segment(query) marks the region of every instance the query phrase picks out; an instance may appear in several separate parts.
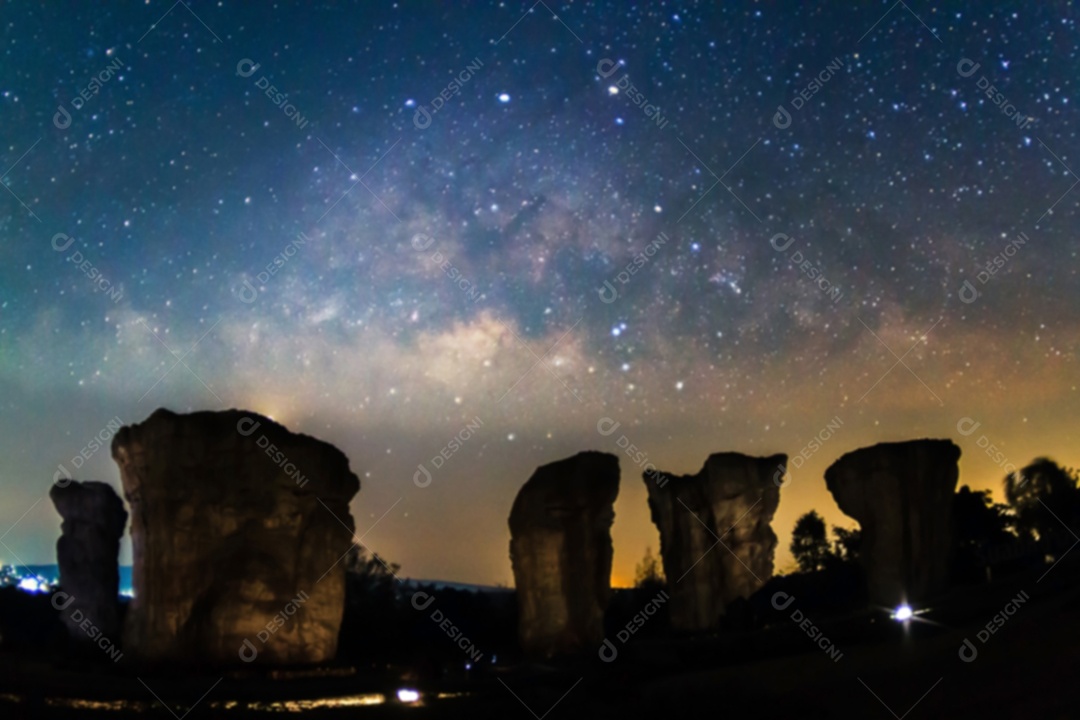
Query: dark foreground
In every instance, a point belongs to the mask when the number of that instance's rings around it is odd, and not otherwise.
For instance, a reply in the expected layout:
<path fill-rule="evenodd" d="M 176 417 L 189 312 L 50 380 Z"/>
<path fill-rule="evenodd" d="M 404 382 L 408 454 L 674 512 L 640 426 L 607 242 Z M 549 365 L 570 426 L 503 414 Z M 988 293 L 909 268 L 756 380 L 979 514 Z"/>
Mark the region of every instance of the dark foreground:
<path fill-rule="evenodd" d="M 0 655 L 0 714 L 4 717 L 233 717 L 237 718 L 299 713 L 314 717 L 409 717 L 548 718 L 670 717 L 673 711 L 746 718 L 1048 718 L 1080 718 L 1080 684 L 1073 679 L 1073 660 L 1080 642 L 1080 591 L 1069 587 L 1076 574 L 1071 561 L 1050 572 L 1015 576 L 994 584 L 958 590 L 915 620 L 899 624 L 880 611 L 832 619 L 809 618 L 839 651 L 830 656 L 791 623 L 763 630 L 695 640 L 630 640 L 611 663 L 594 658 L 576 665 L 493 667 L 485 675 L 420 684 L 421 701 L 401 704 L 396 698 L 398 688 L 415 686 L 395 672 L 359 672 L 346 668 L 281 676 L 206 673 L 186 678 L 162 669 L 137 676 L 87 672 L 68 660 L 30 662 Z M 1029 597 L 1006 616 L 1001 610 L 1022 593 Z M 992 635 L 984 629 L 999 613 L 1003 621 Z M 970 648 L 960 655 L 966 638 L 977 652 L 973 659 Z"/>

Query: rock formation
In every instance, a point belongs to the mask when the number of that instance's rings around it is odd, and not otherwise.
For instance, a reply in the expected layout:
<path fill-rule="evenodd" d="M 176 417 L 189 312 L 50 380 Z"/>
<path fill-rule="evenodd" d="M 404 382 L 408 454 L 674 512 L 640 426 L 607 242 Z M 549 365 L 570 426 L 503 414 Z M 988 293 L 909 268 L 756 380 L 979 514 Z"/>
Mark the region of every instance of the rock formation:
<path fill-rule="evenodd" d="M 54 606 L 61 609 L 60 617 L 76 642 L 93 642 L 96 636 L 103 636 L 114 644 L 119 643 L 120 634 L 118 610 L 119 578 L 118 554 L 128 517 L 122 501 L 111 486 L 102 482 L 67 481 L 51 486 L 49 496 L 62 519 L 61 536 L 57 543 L 57 558 L 61 593 L 54 598 Z M 87 622 L 99 632 L 91 633 L 79 625 Z"/>
<path fill-rule="evenodd" d="M 946 587 L 951 533 L 951 509 L 959 474 L 960 448 L 950 440 L 925 440 L 885 443 L 847 453 L 829 467 L 825 474 L 826 484 L 842 511 L 859 522 L 862 529 L 860 558 L 866 574 L 870 601 L 893 609 L 902 602 L 920 603 Z"/>
<path fill-rule="evenodd" d="M 660 534 L 662 559 L 671 599 L 670 614 L 673 630 L 701 631 L 714 629 L 730 602 L 737 598 L 747 598 L 769 580 L 773 571 L 773 559 L 777 538 L 770 525 L 779 502 L 779 484 L 775 479 L 778 469 L 786 464 L 788 456 L 753 457 L 737 453 L 720 453 L 711 455 L 698 475 L 676 476 L 649 470 L 643 475 L 648 491 L 651 514 Z"/>
<path fill-rule="evenodd" d="M 610 596 L 610 580 L 613 552 L 610 530 L 614 520 L 613 505 L 618 493 L 620 474 L 618 460 L 614 455 L 597 452 L 582 452 L 572 457 L 539 467 L 517 494 L 509 519 L 511 537 L 510 550 L 519 610 L 519 635 L 523 650 L 529 657 L 546 658 L 583 652 L 596 652 L 603 640 L 603 620 Z"/>
<path fill-rule="evenodd" d="M 344 567 L 339 561 L 355 538 L 349 503 L 360 488 L 345 455 L 328 443 L 290 431 L 266 417 L 236 410 L 180 415 L 160 408 L 143 423 L 123 428 L 113 439 L 111 454 L 120 467 L 123 488 L 132 510 L 134 596 L 125 625 L 125 652 L 144 659 L 223 664 L 250 661 L 273 664 L 323 662 L 335 657 L 344 604 Z"/>

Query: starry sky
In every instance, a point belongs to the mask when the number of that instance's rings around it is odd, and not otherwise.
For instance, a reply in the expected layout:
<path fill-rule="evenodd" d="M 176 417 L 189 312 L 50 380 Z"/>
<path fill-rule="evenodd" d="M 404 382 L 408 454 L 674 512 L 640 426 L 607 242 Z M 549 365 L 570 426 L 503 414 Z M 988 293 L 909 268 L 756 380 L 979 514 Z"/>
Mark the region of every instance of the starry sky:
<path fill-rule="evenodd" d="M 1079 10 L 1074 3 L 900 2 L 410 2 L 258 3 L 149 0 L 144 3 L 4 2 L 0 23 L 0 498 L 0 563 L 52 563 L 60 522 L 45 494 L 60 464 L 78 479 L 120 480 L 108 451 L 109 426 L 143 421 L 154 410 L 249 408 L 343 448 L 364 486 L 352 507 L 363 544 L 401 564 L 403 576 L 512 585 L 506 520 L 516 492 L 537 466 L 590 448 L 619 454 L 623 475 L 615 522 L 615 583 L 627 583 L 647 546 L 658 547 L 640 474 L 646 462 L 670 472 L 695 473 L 713 451 L 792 455 L 774 526 L 779 535 L 778 570 L 793 566 L 786 548 L 795 519 L 809 509 L 849 526 L 824 487 L 823 471 L 840 454 L 878 441 L 950 437 L 962 447 L 961 483 L 996 490 L 1007 471 L 1041 454 L 1077 466 L 1077 267 Z"/>

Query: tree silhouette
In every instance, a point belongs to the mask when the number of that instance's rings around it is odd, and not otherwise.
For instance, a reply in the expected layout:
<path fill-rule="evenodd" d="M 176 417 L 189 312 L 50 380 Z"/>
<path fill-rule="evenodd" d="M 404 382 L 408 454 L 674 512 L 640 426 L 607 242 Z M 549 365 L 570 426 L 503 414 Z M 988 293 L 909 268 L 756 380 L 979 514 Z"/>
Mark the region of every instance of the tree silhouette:
<path fill-rule="evenodd" d="M 396 563 L 386 563 L 377 553 L 373 553 L 369 556 L 364 548 L 359 545 L 353 545 L 347 553 L 344 564 L 346 573 L 354 578 L 358 589 L 366 593 L 372 593 L 393 591 L 395 576 L 400 570 L 400 565 Z"/>
<path fill-rule="evenodd" d="M 388 563 L 375 553 L 370 554 L 361 546 L 353 544 L 343 561 L 345 569 L 345 605 L 340 633 L 339 651 L 342 657 L 351 658 L 390 657 L 400 643 L 402 617 L 409 617 L 408 606 L 403 610 L 399 608 L 399 585 L 395 576 L 400 570 L 400 564 Z"/>
<path fill-rule="evenodd" d="M 979 551 L 989 546 L 1010 541 L 1013 537 L 1008 531 L 1009 519 L 1006 506 L 994 504 L 989 490 L 975 491 L 965 485 L 955 494 L 953 506 L 953 532 L 955 545 Z"/>
<path fill-rule="evenodd" d="M 862 539 L 861 528 L 849 529 L 833 525 L 832 532 L 834 536 L 832 558 L 838 563 L 850 563 L 858 559 Z"/>
<path fill-rule="evenodd" d="M 793 530 L 790 550 L 796 561 L 801 572 L 813 572 L 824 568 L 830 557 L 830 548 L 826 533 L 826 525 L 822 517 L 812 510 L 801 516 L 797 521 Z"/>
<path fill-rule="evenodd" d="M 953 539 L 952 567 L 954 580 L 960 582 L 979 582 L 989 577 L 989 566 L 996 564 L 994 558 L 1019 551 L 1016 537 L 1008 529 L 1012 521 L 1007 506 L 993 503 L 990 490 L 975 491 L 964 485 L 954 496 L 952 509 Z"/>
<path fill-rule="evenodd" d="M 665 585 L 665 579 L 660 561 L 652 552 L 651 547 L 647 547 L 643 559 L 636 565 L 634 587 L 638 589 L 653 590 L 659 591 Z"/>
<path fill-rule="evenodd" d="M 1018 472 L 1010 473 L 1004 480 L 1005 495 L 1014 514 L 1015 528 L 1020 536 L 1033 538 L 1048 552 L 1054 554 L 1064 551 L 1076 541 L 1070 528 L 1080 516 L 1080 493 L 1076 471 L 1065 470 L 1050 458 L 1040 457 Z"/>

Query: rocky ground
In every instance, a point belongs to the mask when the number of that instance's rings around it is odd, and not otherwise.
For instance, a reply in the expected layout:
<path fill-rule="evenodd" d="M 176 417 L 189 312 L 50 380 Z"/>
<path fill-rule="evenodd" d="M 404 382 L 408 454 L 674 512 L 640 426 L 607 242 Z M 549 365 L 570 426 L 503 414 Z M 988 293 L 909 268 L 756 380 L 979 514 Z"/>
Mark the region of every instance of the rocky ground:
<path fill-rule="evenodd" d="M 754 718 L 909 718 L 913 720 L 964 717 L 1013 718 L 1075 718 L 1080 704 L 1080 687 L 1070 679 L 1080 628 L 1080 590 L 1070 587 L 1077 574 L 1071 557 L 1045 575 L 1039 572 L 1005 578 L 993 584 L 957 590 L 909 623 L 899 623 L 878 611 L 840 618 L 810 618 L 810 622 L 837 650 L 830 655 L 793 623 L 758 631 L 691 640 L 645 640 L 628 642 L 610 664 L 591 659 L 577 666 L 496 668 L 488 676 L 447 680 L 422 687 L 431 693 L 421 707 L 393 703 L 361 705 L 366 696 L 381 694 L 390 699 L 406 681 L 392 672 L 287 677 L 229 676 L 214 686 L 220 676 L 207 673 L 179 680 L 170 672 L 147 674 L 142 680 L 114 674 L 92 675 L 70 660 L 26 662 L 7 655 L 0 658 L 0 712 L 6 717 L 173 717 L 205 717 L 273 715 L 291 709 L 316 717 L 473 717 L 526 718 L 669 717 L 673 711 Z M 970 662 L 961 658 L 966 638 L 977 651 Z M 74 702 L 79 699 L 115 703 L 96 706 Z M 155 694 L 171 704 L 167 710 Z"/>

